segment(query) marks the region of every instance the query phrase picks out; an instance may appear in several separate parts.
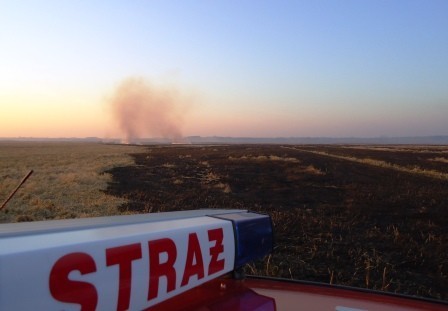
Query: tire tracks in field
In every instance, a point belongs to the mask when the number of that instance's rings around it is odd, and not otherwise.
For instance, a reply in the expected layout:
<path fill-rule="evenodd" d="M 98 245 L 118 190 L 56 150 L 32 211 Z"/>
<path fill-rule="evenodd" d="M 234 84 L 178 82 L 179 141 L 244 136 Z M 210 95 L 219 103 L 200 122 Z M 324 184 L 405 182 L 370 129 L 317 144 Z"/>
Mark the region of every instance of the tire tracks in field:
<path fill-rule="evenodd" d="M 395 164 L 390 163 L 380 160 L 369 158 L 359 158 L 350 156 L 346 156 L 338 155 L 327 152 L 322 151 L 310 150 L 294 147 L 281 146 L 282 148 L 311 153 L 324 156 L 335 158 L 358 163 L 384 168 L 407 173 L 419 175 L 436 179 L 443 180 L 448 180 L 448 173 L 444 173 L 439 171 L 431 170 L 426 170 L 420 167 L 411 168 Z"/>

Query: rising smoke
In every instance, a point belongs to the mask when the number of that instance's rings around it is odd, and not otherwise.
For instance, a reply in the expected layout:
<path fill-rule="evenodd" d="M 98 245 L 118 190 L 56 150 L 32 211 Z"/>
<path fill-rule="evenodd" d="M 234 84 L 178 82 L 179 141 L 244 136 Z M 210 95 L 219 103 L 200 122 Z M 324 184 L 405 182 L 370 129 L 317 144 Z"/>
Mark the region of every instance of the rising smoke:
<path fill-rule="evenodd" d="M 141 78 L 128 78 L 121 82 L 110 100 L 110 104 L 113 115 L 124 135 L 124 143 L 138 143 L 142 138 L 151 137 L 159 137 L 169 139 L 173 142 L 182 141 L 182 135 L 180 127 L 182 119 L 182 114 L 181 99 L 177 91 L 171 88 L 165 88 L 157 87 L 153 85 Z"/>

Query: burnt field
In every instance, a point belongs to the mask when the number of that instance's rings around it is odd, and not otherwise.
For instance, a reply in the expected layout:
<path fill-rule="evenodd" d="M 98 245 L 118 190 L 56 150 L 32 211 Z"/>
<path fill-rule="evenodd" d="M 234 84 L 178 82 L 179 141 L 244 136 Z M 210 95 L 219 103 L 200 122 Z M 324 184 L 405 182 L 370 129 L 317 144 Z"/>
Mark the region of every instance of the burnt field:
<path fill-rule="evenodd" d="M 108 171 L 114 177 L 106 192 L 129 200 L 119 208 L 121 213 L 140 213 L 205 208 L 233 208 L 246 209 L 271 214 L 274 223 L 276 245 L 273 253 L 263 261 L 246 267 L 246 273 L 346 285 L 448 300 L 448 147 L 414 147 L 294 146 L 266 145 L 174 146 L 148 146 L 145 153 L 133 154 L 136 165 L 114 168 Z"/>

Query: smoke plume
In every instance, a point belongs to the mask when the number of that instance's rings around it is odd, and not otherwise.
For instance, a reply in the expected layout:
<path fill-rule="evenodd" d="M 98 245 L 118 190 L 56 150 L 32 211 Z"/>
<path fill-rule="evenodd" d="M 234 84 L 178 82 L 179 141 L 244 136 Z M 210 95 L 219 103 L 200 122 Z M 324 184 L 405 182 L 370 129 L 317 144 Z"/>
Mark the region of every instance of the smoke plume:
<path fill-rule="evenodd" d="M 174 89 L 157 87 L 140 78 L 128 78 L 121 82 L 110 100 L 110 104 L 113 115 L 124 135 L 124 143 L 137 143 L 141 138 L 150 137 L 160 137 L 169 139 L 172 141 L 181 141 L 182 137 L 180 126 L 182 119 L 182 109 L 179 94 Z"/>

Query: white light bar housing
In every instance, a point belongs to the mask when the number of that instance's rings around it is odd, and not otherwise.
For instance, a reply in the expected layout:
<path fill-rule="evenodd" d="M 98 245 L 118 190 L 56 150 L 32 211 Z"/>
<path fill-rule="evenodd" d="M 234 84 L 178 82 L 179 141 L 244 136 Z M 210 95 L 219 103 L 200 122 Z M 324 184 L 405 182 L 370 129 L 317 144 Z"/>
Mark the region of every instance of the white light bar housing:
<path fill-rule="evenodd" d="M 9 224 L 0 224 L 0 310 L 140 310 L 145 309 L 229 272 L 243 264 L 245 260 L 251 260 L 263 256 L 266 252 L 258 252 L 252 257 L 240 250 L 249 249 L 247 243 L 262 245 L 267 252 L 272 249 L 272 228 L 269 216 L 238 210 L 196 210 L 191 211 L 67 220 Z"/>

